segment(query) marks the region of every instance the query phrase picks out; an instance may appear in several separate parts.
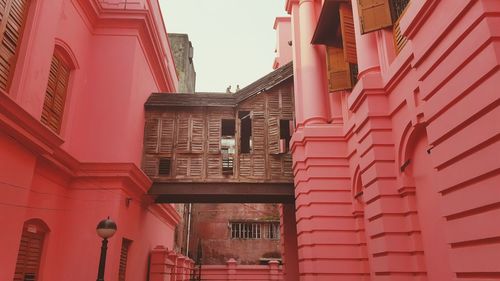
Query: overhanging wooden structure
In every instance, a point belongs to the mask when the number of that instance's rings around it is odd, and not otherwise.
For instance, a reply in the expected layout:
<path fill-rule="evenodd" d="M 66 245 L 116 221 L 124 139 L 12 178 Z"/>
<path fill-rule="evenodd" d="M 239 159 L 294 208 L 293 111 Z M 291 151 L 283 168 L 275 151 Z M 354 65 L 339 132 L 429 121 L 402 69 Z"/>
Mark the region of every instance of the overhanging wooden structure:
<path fill-rule="evenodd" d="M 200 182 L 196 183 L 190 182 L 154 182 L 149 191 L 149 195 L 153 196 L 156 203 L 294 203 L 294 187 L 293 183 L 241 183 L 219 182 Z"/>

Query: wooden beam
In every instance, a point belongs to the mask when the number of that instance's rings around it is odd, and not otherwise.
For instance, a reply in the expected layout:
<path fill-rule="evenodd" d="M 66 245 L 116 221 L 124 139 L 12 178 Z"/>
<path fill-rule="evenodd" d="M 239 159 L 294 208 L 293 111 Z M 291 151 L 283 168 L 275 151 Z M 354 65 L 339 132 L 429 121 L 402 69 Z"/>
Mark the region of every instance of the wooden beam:
<path fill-rule="evenodd" d="M 294 187 L 293 183 L 176 183 L 154 182 L 148 193 L 155 198 L 155 202 L 160 203 L 290 203 L 294 202 Z"/>

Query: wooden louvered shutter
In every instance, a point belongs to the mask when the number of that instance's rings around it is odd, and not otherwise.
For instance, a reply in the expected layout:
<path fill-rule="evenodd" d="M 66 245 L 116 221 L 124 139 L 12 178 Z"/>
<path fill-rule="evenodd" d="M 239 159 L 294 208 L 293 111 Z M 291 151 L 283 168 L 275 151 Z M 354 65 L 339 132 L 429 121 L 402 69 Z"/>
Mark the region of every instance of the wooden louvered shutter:
<path fill-rule="evenodd" d="M 190 120 L 189 117 L 180 115 L 177 120 L 177 133 L 176 146 L 176 150 L 179 151 L 185 152 L 189 151 L 190 146 L 189 145 L 190 124 Z"/>
<path fill-rule="evenodd" d="M 191 146 L 190 151 L 193 153 L 202 153 L 204 150 L 205 137 L 204 130 L 204 119 L 202 118 L 192 118 L 191 121 L 191 133 L 190 144 Z"/>
<path fill-rule="evenodd" d="M 24 228 L 22 235 L 19 249 L 14 278 L 13 281 L 34 281 L 38 280 L 38 274 L 41 257 L 43 243 L 44 237 L 44 233 L 38 232 L 34 233 Z"/>
<path fill-rule="evenodd" d="M 159 152 L 162 153 L 172 153 L 173 149 L 174 141 L 174 135 L 175 119 L 172 118 L 174 117 L 163 117 L 161 120 L 161 128 L 160 139 Z"/>
<path fill-rule="evenodd" d="M 386 27 L 392 26 L 392 21 L 390 9 L 390 0 L 357 0 L 358 2 L 359 14 L 361 26 L 361 33 L 363 34 L 374 31 L 379 30 Z"/>
<path fill-rule="evenodd" d="M 70 73 L 70 67 L 58 53 L 54 53 L 51 64 L 45 98 L 42 111 L 41 122 L 46 125 L 55 132 L 59 133 L 60 131 L 64 110 Z"/>
<path fill-rule="evenodd" d="M 356 44 L 355 36 L 354 23 L 352 11 L 350 5 L 342 3 L 340 4 L 339 13 L 341 25 L 341 29 L 343 46 L 344 56 L 347 62 L 355 64 L 357 63 L 357 59 Z"/>
<path fill-rule="evenodd" d="M 409 7 L 408 3 L 401 3 L 405 5 L 403 10 L 400 14 L 398 18 L 395 22 L 393 28 L 393 33 L 395 49 L 397 54 L 401 51 L 406 44 L 408 40 L 407 40 L 406 36 L 403 35 L 400 28 L 400 20 L 408 8 Z M 402 8 L 403 7 L 398 7 L 399 9 L 398 10 Z M 396 11 L 395 14 L 397 13 Z"/>
<path fill-rule="evenodd" d="M 160 126 L 160 120 L 157 118 L 148 118 L 146 121 L 145 127 L 144 138 L 144 152 L 147 154 L 154 154 L 158 153 L 159 144 L 158 142 Z"/>
<path fill-rule="evenodd" d="M 280 150 L 279 148 L 280 136 L 280 131 L 278 122 L 278 118 L 274 117 L 269 117 L 268 120 L 268 144 L 269 154 L 279 154 Z"/>
<path fill-rule="evenodd" d="M 28 11 L 29 1 L 27 0 L 2 0 L 0 3 L 0 13 L 1 17 L 0 30 L 0 39 L 1 43 L 0 48 L 0 89 L 7 91 L 10 85 L 10 81 L 13 73 L 17 57 L 22 34 L 26 20 Z"/>
<path fill-rule="evenodd" d="M 208 153 L 219 153 L 220 151 L 221 129 L 221 119 L 215 118 L 210 118 L 208 121 Z"/>
<path fill-rule="evenodd" d="M 120 254 L 119 269 L 118 280 L 121 281 L 125 281 L 128 255 L 130 244 L 131 246 L 132 241 L 127 239 L 122 239 L 121 253 Z"/>
<path fill-rule="evenodd" d="M 145 155 L 143 158 L 142 165 L 142 169 L 147 176 L 152 177 L 156 177 L 158 176 L 159 168 L 159 163 L 158 158 L 157 156 Z"/>
<path fill-rule="evenodd" d="M 352 88 L 351 71 L 350 64 L 346 61 L 344 57 L 344 53 L 342 48 L 332 47 L 327 47 L 327 54 L 328 64 L 327 62 L 328 70 L 328 79 L 329 91 L 334 91 L 350 89 Z"/>

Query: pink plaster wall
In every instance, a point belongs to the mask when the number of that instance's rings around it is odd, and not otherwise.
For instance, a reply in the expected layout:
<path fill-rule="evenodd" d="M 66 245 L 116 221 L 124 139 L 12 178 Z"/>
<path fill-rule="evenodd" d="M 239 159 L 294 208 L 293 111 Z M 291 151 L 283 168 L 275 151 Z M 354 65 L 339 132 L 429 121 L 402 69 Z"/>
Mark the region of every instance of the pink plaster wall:
<path fill-rule="evenodd" d="M 292 40 L 291 17 L 277 17 L 273 27 L 276 32 L 276 47 L 275 51 L 276 55 L 275 59 L 273 63 L 273 69 L 276 69 L 286 64 L 292 60 Z"/>
<path fill-rule="evenodd" d="M 118 231 L 109 243 L 105 280 L 117 279 L 122 238 L 133 240 L 128 257 L 127 280 L 144 280 L 148 273 L 148 256 L 153 246 L 162 245 L 173 248 L 173 229 L 180 218 L 171 205 L 153 205 L 145 194 L 151 182 L 139 169 L 141 159 L 144 122 L 143 104 L 151 92 L 175 91 L 177 83 L 172 57 L 157 0 L 144 0 L 126 7 L 121 3 L 103 6 L 96 0 L 50 1 L 31 1 L 28 19 L 21 43 L 19 58 L 9 92 L 0 92 L 0 224 L 5 226 L 0 237 L 0 280 L 12 280 L 24 221 L 34 218 L 40 219 L 50 228 L 44 243 L 39 280 L 91 280 L 96 278 L 101 241 L 95 233 L 95 227 L 101 219 L 110 216 L 118 224 Z M 71 73 L 61 133 L 56 135 L 39 122 L 43 104 L 51 59 L 55 48 L 60 48 L 71 60 L 74 68 Z"/>
<path fill-rule="evenodd" d="M 388 29 L 360 35 L 357 19 L 357 3 L 353 0 L 359 71 L 359 81 L 351 92 L 326 92 L 323 87 L 324 80 L 314 77 L 323 74 L 325 58 L 320 46 L 310 46 L 311 28 L 316 22 L 321 1 L 289 1 L 286 7 L 293 17 L 294 61 L 301 61 L 294 69 L 296 104 L 298 126 L 292 140 L 296 190 L 296 214 L 300 280 L 496 280 L 500 274 L 498 241 L 500 233 L 496 219 L 500 213 L 498 192 L 500 164 L 497 157 L 500 113 L 498 106 L 499 96 L 496 88 L 500 79 L 498 35 L 500 2 L 487 0 L 463 1 L 412 1 L 401 21 L 402 30 L 410 41 L 397 56 L 392 41 L 392 31 Z M 317 104 L 329 104 L 327 122 L 307 122 L 317 116 L 325 116 L 325 108 Z M 408 159 L 407 168 L 400 169 Z"/>

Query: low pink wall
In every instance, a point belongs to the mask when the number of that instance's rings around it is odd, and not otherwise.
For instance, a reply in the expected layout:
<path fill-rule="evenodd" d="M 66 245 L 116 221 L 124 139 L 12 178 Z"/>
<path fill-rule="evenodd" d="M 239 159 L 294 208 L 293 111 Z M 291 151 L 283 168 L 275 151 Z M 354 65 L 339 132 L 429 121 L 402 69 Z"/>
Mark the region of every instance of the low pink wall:
<path fill-rule="evenodd" d="M 279 280 L 284 280 L 283 277 L 282 269 L 277 261 L 272 261 L 267 265 L 238 265 L 234 259 L 228 260 L 226 265 L 202 265 L 201 272 L 201 280 L 211 280 L 215 281 L 224 280 L 251 280 L 256 281 Z"/>

